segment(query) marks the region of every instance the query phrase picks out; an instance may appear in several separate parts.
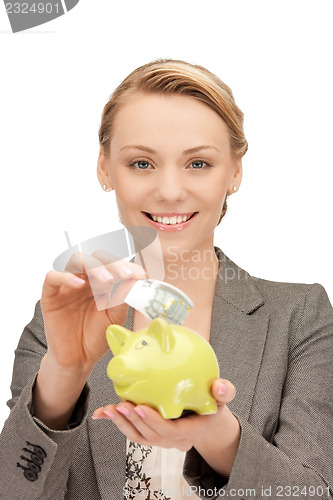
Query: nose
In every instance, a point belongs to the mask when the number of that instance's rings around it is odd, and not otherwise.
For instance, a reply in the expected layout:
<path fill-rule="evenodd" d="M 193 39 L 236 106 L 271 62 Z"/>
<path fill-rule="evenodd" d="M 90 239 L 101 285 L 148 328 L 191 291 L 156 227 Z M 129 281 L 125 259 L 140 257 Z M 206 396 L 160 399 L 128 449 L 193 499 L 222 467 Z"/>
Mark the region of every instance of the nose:
<path fill-rule="evenodd" d="M 158 201 L 168 201 L 173 203 L 177 201 L 183 201 L 186 197 L 186 181 L 184 172 L 180 171 L 176 166 L 172 165 L 166 165 L 165 168 L 161 169 L 156 177 L 155 196 Z"/>

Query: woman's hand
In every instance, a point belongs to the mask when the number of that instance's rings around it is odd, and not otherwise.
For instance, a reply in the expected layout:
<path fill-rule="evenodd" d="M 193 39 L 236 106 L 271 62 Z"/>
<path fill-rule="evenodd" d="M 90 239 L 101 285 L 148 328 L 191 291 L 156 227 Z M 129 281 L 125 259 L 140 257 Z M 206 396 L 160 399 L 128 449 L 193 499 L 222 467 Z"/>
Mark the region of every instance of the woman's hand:
<path fill-rule="evenodd" d="M 106 329 L 111 324 L 124 324 L 129 306 L 122 302 L 135 280 L 147 278 L 145 271 L 138 265 L 116 259 L 102 251 L 90 255 L 74 254 L 67 266 L 66 272 L 50 271 L 46 276 L 43 288 L 41 303 L 48 349 L 42 360 L 33 392 L 34 406 L 34 415 L 52 429 L 63 429 L 69 422 L 79 396 L 93 367 L 108 350 L 106 338 Z M 114 284 L 122 280 L 117 288 L 111 300 L 110 295 Z"/>
<path fill-rule="evenodd" d="M 43 288 L 41 303 L 48 346 L 48 357 L 56 365 L 63 369 L 80 370 L 91 370 L 96 363 L 108 350 L 105 333 L 107 327 L 111 324 L 123 324 L 126 318 L 128 307 L 122 300 L 136 280 L 146 278 L 147 274 L 141 267 L 135 264 L 113 258 L 104 251 L 99 251 L 90 256 L 78 253 L 73 255 L 66 268 L 66 272 L 50 271 L 46 276 Z M 113 285 L 124 279 L 118 287 L 111 301 L 110 297 Z"/>
<path fill-rule="evenodd" d="M 128 401 L 122 402 L 117 405 L 109 405 L 95 410 L 92 419 L 111 419 L 123 434 L 131 440 L 144 445 L 154 445 L 166 448 L 176 448 L 182 451 L 188 451 L 194 446 L 198 452 L 215 471 L 221 475 L 228 477 L 237 451 L 240 437 L 240 426 L 236 417 L 232 413 L 226 405 L 235 398 L 236 390 L 232 383 L 227 380 L 217 379 L 212 386 L 212 393 L 217 401 L 218 409 L 217 413 L 212 415 L 201 415 L 193 414 L 174 420 L 163 419 L 157 411 L 145 405 L 136 406 Z"/>

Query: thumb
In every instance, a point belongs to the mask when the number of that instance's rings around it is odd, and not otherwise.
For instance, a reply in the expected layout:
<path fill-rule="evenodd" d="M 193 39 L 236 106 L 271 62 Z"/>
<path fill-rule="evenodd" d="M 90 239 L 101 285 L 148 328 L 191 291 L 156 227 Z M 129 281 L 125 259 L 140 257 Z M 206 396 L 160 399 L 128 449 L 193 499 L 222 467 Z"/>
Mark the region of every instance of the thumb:
<path fill-rule="evenodd" d="M 234 385 L 228 380 L 224 379 L 216 379 L 213 384 L 212 389 L 212 395 L 216 400 L 219 407 L 230 402 L 235 398 L 236 394 L 236 389 Z"/>

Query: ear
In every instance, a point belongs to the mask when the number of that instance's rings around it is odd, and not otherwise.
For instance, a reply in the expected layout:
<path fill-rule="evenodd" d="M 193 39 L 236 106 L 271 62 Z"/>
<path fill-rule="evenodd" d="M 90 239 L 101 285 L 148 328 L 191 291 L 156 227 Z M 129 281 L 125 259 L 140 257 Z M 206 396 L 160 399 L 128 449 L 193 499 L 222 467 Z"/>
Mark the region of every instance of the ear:
<path fill-rule="evenodd" d="M 109 173 L 109 169 L 108 160 L 104 155 L 102 151 L 100 149 L 97 165 L 97 176 L 101 186 L 106 185 L 107 187 L 108 188 L 104 191 L 111 191 L 114 189 Z"/>
<path fill-rule="evenodd" d="M 110 325 L 106 331 L 106 336 L 108 344 L 114 356 L 118 354 L 122 346 L 130 336 L 131 332 L 125 328 L 119 325 Z"/>
<path fill-rule="evenodd" d="M 233 167 L 232 172 L 230 179 L 230 181 L 228 187 L 228 192 L 229 194 L 233 194 L 235 192 L 233 188 L 235 186 L 237 187 L 237 191 L 238 191 L 242 180 L 242 175 L 243 171 L 242 166 L 242 157 L 238 158 L 236 158 L 233 163 Z"/>
<path fill-rule="evenodd" d="M 155 318 L 151 323 L 148 329 L 147 334 L 157 339 L 158 342 L 161 349 L 165 354 L 171 351 L 175 345 L 175 337 L 172 331 L 170 326 L 167 321 L 162 318 Z"/>

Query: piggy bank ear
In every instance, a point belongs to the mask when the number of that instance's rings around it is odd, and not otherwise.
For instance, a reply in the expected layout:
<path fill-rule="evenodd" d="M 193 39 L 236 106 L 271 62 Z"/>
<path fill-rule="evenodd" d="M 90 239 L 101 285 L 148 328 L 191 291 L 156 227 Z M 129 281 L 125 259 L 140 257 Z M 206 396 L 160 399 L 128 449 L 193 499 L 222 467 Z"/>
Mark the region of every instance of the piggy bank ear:
<path fill-rule="evenodd" d="M 167 322 L 167 321 L 161 318 L 155 318 L 151 323 L 148 329 L 147 333 L 158 340 L 161 350 L 166 353 L 170 352 L 173 348 L 175 344 L 175 337 L 173 333 L 171 328 Z"/>
<path fill-rule="evenodd" d="M 113 354 L 116 355 L 119 351 L 122 346 L 130 336 L 131 332 L 125 328 L 119 325 L 112 325 L 107 328 L 106 332 L 106 336 L 109 347 Z"/>

